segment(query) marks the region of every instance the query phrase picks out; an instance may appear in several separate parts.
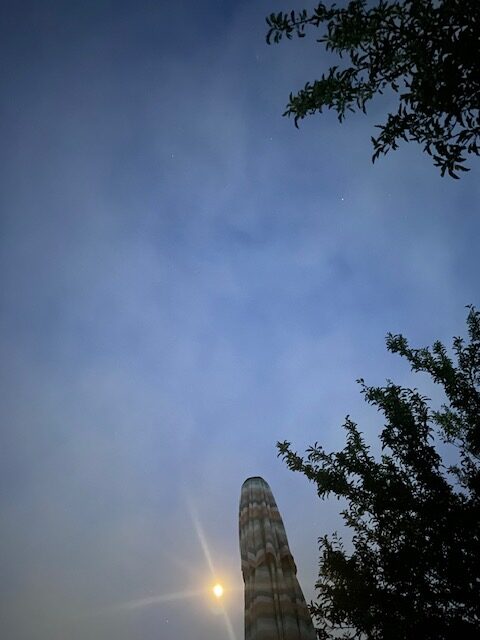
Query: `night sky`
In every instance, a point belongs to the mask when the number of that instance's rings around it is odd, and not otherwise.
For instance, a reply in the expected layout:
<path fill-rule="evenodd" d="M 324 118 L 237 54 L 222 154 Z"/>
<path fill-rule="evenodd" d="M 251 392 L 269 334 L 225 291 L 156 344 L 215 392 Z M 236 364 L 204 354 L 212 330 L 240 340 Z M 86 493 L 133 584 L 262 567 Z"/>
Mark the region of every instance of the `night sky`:
<path fill-rule="evenodd" d="M 243 595 L 238 544 L 238 504 L 241 484 L 249 475 L 262 475 L 270 484 L 282 514 L 307 600 L 313 597 L 318 558 L 317 536 L 341 527 L 337 502 L 320 503 L 312 485 L 277 458 L 276 440 L 290 440 L 300 452 L 317 440 L 329 450 L 343 445 L 342 423 L 348 413 L 374 443 L 382 418 L 364 403 L 356 378 L 380 385 L 388 378 L 441 398 L 425 377 L 411 375 L 408 364 L 385 350 L 386 332 L 402 333 L 417 347 L 465 333 L 466 304 L 479 304 L 479 160 L 457 181 L 443 177 L 417 145 L 406 145 L 372 165 L 370 137 L 387 113 L 390 98 L 373 103 L 369 113 L 349 116 L 341 126 L 331 113 L 305 120 L 298 130 L 282 115 L 290 93 L 321 74 L 329 61 L 314 37 L 267 47 L 264 18 L 269 12 L 314 5 L 273 1 L 163 0 L 3 0 L 0 4 L 1 253 L 0 334 L 1 361 L 0 504 L 0 635 L 7 640 L 242 640 Z M 224 605 L 215 603 L 209 589 L 217 578 L 225 585 Z"/>

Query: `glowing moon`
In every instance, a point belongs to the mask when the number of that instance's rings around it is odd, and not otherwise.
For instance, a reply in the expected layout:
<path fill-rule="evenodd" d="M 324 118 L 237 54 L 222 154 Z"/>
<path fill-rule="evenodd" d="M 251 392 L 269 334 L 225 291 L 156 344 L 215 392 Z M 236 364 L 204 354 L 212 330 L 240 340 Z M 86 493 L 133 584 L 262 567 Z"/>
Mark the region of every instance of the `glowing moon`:
<path fill-rule="evenodd" d="M 217 583 L 212 589 L 214 594 L 217 598 L 220 598 L 223 594 L 224 590 L 222 585 Z"/>

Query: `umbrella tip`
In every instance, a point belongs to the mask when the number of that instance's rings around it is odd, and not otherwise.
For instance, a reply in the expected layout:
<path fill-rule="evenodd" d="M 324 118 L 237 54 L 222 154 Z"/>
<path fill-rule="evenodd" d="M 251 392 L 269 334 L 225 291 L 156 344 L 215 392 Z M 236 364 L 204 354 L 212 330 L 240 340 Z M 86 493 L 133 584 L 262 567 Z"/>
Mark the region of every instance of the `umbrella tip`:
<path fill-rule="evenodd" d="M 268 483 L 260 476 L 251 476 L 253 477 L 248 477 L 244 482 L 242 486 L 253 481 L 260 481 L 267 485 L 268 487 Z"/>

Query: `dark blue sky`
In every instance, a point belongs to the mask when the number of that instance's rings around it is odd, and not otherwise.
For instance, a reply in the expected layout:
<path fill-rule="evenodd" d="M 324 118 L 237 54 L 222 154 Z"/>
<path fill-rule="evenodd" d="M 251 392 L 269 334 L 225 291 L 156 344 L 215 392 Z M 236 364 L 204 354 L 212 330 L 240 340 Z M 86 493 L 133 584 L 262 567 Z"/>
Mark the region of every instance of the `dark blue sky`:
<path fill-rule="evenodd" d="M 379 428 L 379 416 L 363 404 L 355 379 L 379 385 L 389 376 L 402 384 L 419 385 L 436 400 L 440 394 L 384 348 L 386 332 L 402 332 L 420 347 L 464 332 L 467 303 L 479 304 L 479 162 L 459 181 L 443 178 L 417 146 L 406 146 L 371 166 L 370 136 L 386 114 L 386 104 L 373 104 L 370 116 L 352 116 L 340 127 L 332 113 L 305 121 L 298 132 L 282 115 L 289 94 L 321 71 L 326 60 L 313 38 L 266 47 L 264 15 L 288 7 L 273 1 L 218 2 L 16 2 L 1 3 L 0 37 L 1 293 L 0 574 L 1 636 L 13 640 L 118 640 L 239 639 L 243 636 L 237 521 L 240 486 L 248 475 L 262 475 L 270 483 L 282 513 L 307 599 L 312 597 L 317 565 L 316 537 L 339 526 L 336 503 L 321 504 L 304 479 L 289 472 L 276 456 L 275 441 L 290 439 L 300 450 L 317 440 L 329 448 L 342 446 L 341 422 L 348 412 L 373 439 Z M 233 627 L 209 600 L 210 556 L 216 574 L 228 586 L 225 604 Z"/>

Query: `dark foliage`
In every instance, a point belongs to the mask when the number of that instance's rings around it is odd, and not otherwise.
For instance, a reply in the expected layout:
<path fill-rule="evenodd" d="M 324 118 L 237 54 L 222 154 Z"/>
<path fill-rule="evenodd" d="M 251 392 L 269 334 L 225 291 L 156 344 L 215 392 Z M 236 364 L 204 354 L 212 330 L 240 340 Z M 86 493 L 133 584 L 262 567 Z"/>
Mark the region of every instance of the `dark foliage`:
<path fill-rule="evenodd" d="M 359 109 L 365 112 L 367 102 L 390 88 L 399 95 L 397 112 L 389 114 L 384 125 L 378 125 L 380 136 L 371 138 L 374 149 L 373 160 L 397 147 L 400 140 L 419 142 L 444 174 L 457 178 L 458 171 L 465 171 L 466 154 L 480 155 L 480 2 L 476 0 L 381 0 L 368 9 L 366 0 L 352 0 L 342 9 L 320 3 L 312 13 L 306 11 L 272 14 L 266 19 L 269 27 L 267 42 L 279 42 L 284 35 L 291 40 L 292 36 L 305 37 L 307 27 L 325 27 L 319 40 L 328 50 L 349 58 L 351 65 L 335 66 L 290 98 L 285 115 L 294 117 L 295 125 L 303 118 L 327 108 L 335 110 L 341 122 L 348 111 Z"/>
<path fill-rule="evenodd" d="M 435 342 L 432 348 L 412 349 L 402 335 L 387 335 L 387 349 L 406 358 L 415 372 L 426 372 L 443 387 L 447 401 L 439 410 L 432 410 L 417 390 L 402 388 L 388 381 L 386 387 L 368 387 L 360 380 L 365 399 L 385 415 L 385 424 L 380 433 L 381 454 L 374 456 L 355 423 L 347 417 L 344 427 L 347 434 L 345 449 L 327 454 L 317 442 L 303 458 L 291 450 L 289 442 L 278 443 L 279 452 L 290 469 L 301 472 L 316 485 L 320 499 L 330 495 L 344 499 L 347 505 L 342 515 L 353 534 L 352 551 L 347 553 L 338 535 L 320 537 L 320 567 L 317 585 L 318 601 L 310 606 L 318 627 L 318 637 L 392 640 L 423 639 L 427 640 L 466 639 L 480 637 L 480 313 L 470 306 L 467 322 L 469 340 L 466 345 L 461 337 L 453 340 L 456 365 L 441 343 Z M 457 453 L 455 465 L 446 465 L 437 448 L 441 441 L 452 444 Z"/>

